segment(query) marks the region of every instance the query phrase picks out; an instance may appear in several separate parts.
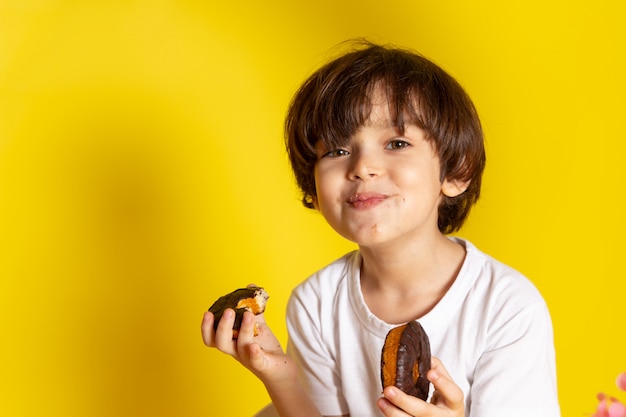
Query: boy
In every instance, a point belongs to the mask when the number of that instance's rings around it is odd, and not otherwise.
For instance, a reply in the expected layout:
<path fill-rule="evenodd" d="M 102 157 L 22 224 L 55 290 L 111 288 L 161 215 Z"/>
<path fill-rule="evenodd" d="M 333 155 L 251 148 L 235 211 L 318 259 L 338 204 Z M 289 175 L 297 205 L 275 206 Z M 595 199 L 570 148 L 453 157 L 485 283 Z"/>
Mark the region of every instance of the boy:
<path fill-rule="evenodd" d="M 232 355 L 263 381 L 280 416 L 391 416 L 554 417 L 560 415 L 557 397 L 552 326 L 545 302 L 532 284 L 519 273 L 482 253 L 468 241 L 445 236 L 459 229 L 479 196 L 485 157 L 481 126 L 473 104 L 458 83 L 432 62 L 411 51 L 365 43 L 319 69 L 304 83 L 292 101 L 286 120 L 286 142 L 290 161 L 306 207 L 317 209 L 336 232 L 359 245 L 359 250 L 348 254 L 309 277 L 294 290 L 287 309 L 289 344 L 286 356 L 260 317 L 260 336 L 252 337 L 253 316 L 246 313 L 238 341 L 231 340 L 232 311 L 225 315 L 213 333 L 213 316 L 205 313 L 202 333 L 206 344 Z M 380 383 L 380 354 L 386 333 L 395 326 L 417 319 L 430 337 L 433 364 L 427 376 L 434 388 L 428 403 Z"/>

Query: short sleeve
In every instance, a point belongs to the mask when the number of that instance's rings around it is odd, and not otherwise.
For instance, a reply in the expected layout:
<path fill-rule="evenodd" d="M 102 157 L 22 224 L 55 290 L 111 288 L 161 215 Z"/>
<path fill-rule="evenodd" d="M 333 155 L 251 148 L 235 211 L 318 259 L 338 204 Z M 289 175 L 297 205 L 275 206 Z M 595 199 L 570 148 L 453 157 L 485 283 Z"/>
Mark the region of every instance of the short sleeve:
<path fill-rule="evenodd" d="M 324 343 L 321 314 L 319 306 L 319 299 L 314 292 L 307 293 L 307 288 L 300 287 L 292 295 L 289 301 L 287 309 L 287 324 L 289 335 L 287 353 L 297 362 L 301 381 L 322 415 L 343 415 L 349 413 L 348 405 L 343 397 L 341 386 L 341 380 L 335 356 L 328 344 Z M 327 337 L 332 339 L 332 335 Z"/>
<path fill-rule="evenodd" d="M 537 302 L 518 311 L 509 317 L 494 320 L 493 327 L 490 331 L 487 348 L 480 358 L 475 369 L 470 395 L 470 417 L 556 417 L 560 416 L 556 383 L 555 358 L 552 323 L 545 303 Z"/>

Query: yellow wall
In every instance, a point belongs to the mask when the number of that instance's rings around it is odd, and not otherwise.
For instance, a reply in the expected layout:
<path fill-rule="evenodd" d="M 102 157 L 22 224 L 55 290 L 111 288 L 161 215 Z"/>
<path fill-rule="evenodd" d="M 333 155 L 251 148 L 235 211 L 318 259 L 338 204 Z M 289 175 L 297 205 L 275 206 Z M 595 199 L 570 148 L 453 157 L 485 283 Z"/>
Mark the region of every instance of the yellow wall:
<path fill-rule="evenodd" d="M 456 76 L 473 96 L 485 126 L 489 158 L 483 197 L 462 234 L 482 249 L 526 273 L 542 291 L 553 313 L 563 416 L 582 416 L 593 411 L 599 389 L 614 393 L 614 377 L 626 368 L 624 349 L 624 186 L 626 66 L 625 4 L 622 0 L 572 1 L 376 1 L 372 0 L 292 2 L 137 1 L 1 0 L 0 15 L 0 416 L 249 416 L 269 400 L 260 383 L 229 358 L 202 346 L 199 328 L 202 313 L 219 294 L 251 282 L 265 285 L 271 294 L 267 318 L 285 342 L 284 309 L 291 288 L 310 273 L 353 247 L 330 232 L 317 214 L 301 208 L 282 147 L 282 122 L 288 99 L 301 81 L 328 56 L 329 49 L 344 39 L 357 36 L 404 45 L 422 51 Z"/>

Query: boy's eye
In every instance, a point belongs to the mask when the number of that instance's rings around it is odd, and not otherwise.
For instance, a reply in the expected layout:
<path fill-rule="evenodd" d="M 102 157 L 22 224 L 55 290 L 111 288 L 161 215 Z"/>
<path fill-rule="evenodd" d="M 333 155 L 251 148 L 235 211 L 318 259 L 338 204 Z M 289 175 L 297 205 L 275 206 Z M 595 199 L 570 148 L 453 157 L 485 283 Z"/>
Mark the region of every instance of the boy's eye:
<path fill-rule="evenodd" d="M 337 157 L 349 155 L 349 151 L 348 151 L 344 149 L 335 149 L 324 154 L 323 157 Z"/>
<path fill-rule="evenodd" d="M 399 139 L 395 139 L 395 140 L 390 141 L 386 147 L 386 149 L 396 150 L 408 147 L 410 145 L 407 141 Z"/>

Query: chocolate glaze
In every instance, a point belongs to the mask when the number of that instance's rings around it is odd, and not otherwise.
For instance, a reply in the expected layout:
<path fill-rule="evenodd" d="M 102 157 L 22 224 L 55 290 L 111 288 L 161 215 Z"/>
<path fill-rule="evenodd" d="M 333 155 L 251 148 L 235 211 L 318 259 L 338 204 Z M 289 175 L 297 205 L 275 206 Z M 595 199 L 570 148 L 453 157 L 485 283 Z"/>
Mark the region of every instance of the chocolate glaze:
<path fill-rule="evenodd" d="M 256 315 L 262 313 L 265 307 L 264 302 L 267 298 L 267 295 L 262 287 L 249 287 L 238 289 L 221 297 L 214 302 L 209 309 L 215 316 L 213 327 L 216 331 L 219 322 L 224 312 L 228 308 L 232 308 L 236 314 L 233 330 L 240 330 L 244 312 L 251 309 L 247 307 L 236 308 L 240 302 L 240 301 L 255 298 L 259 299 L 258 294 L 264 294 L 263 305 L 258 305 L 259 311 L 253 311 Z"/>

